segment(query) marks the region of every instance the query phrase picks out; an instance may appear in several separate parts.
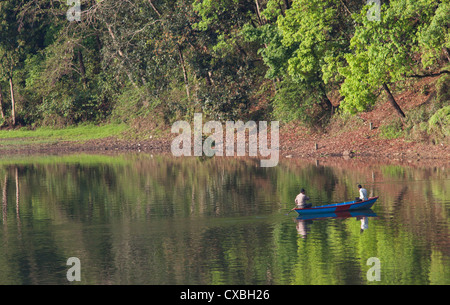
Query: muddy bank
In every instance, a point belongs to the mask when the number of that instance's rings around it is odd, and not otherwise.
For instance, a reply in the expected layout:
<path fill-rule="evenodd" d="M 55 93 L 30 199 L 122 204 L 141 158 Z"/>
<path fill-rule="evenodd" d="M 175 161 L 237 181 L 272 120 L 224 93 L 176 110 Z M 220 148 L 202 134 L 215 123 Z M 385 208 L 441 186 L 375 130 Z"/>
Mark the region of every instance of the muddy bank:
<path fill-rule="evenodd" d="M 352 135 L 348 133 L 340 137 L 329 135 L 301 135 L 292 131 L 288 133 L 280 133 L 280 162 L 287 162 L 297 160 L 307 160 L 311 162 L 319 162 L 323 164 L 327 160 L 337 160 L 367 163 L 373 163 L 377 162 L 388 163 L 418 165 L 445 166 L 450 165 L 450 148 L 445 145 L 432 145 L 410 142 L 400 139 L 388 140 Z M 174 136 L 167 139 L 153 139 L 134 141 L 129 141 L 112 138 L 82 142 L 69 142 L 21 144 L 4 146 L 0 143 L 0 152 L 3 157 L 10 155 L 47 155 L 80 153 L 109 154 L 129 152 L 171 155 L 171 144 Z"/>
<path fill-rule="evenodd" d="M 18 154 L 22 155 L 45 154 L 57 154 L 78 153 L 83 152 L 87 153 L 128 152 L 134 151 L 139 152 L 139 151 L 152 153 L 156 154 L 161 153 L 170 153 L 171 140 L 158 140 L 136 141 L 126 141 L 114 138 L 106 138 L 108 139 L 92 140 L 84 142 L 66 141 L 61 141 L 53 143 L 39 143 L 10 145 L 7 147 L 2 147 L 0 140 L 0 151 L 2 155 L 9 155 Z"/>

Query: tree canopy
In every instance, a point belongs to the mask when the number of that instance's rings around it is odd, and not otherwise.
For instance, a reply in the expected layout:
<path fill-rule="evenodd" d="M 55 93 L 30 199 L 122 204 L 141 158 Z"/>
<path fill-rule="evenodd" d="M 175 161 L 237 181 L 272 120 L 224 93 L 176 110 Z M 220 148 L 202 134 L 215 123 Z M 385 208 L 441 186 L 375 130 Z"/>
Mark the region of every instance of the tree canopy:
<path fill-rule="evenodd" d="M 383 1 L 376 18 L 369 18 L 376 3 L 351 0 L 141 0 L 134 1 L 81 0 L 81 21 L 68 21 L 67 13 L 72 7 L 64 0 L 0 1 L 0 105 L 3 124 L 30 124 L 65 125 L 88 121 L 123 120 L 151 114 L 155 119 L 171 122 L 200 111 L 215 119 L 274 118 L 280 120 L 299 120 L 312 124 L 319 124 L 337 112 L 355 113 L 368 110 L 380 99 L 383 91 L 399 115 L 406 116 L 395 100 L 395 83 L 411 78 L 437 76 L 448 72 L 450 41 L 450 0 L 397 0 Z"/>

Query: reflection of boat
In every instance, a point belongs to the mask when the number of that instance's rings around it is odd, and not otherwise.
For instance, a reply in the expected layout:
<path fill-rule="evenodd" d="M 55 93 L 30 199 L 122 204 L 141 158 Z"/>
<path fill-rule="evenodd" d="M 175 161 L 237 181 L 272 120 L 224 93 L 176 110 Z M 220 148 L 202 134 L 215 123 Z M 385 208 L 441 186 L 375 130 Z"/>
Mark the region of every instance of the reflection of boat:
<path fill-rule="evenodd" d="M 297 231 L 301 238 L 306 238 L 310 230 L 309 225 L 313 223 L 313 221 L 317 220 L 328 219 L 341 219 L 350 218 L 354 217 L 357 220 L 361 221 L 361 228 L 360 233 L 364 232 L 364 230 L 368 229 L 368 225 L 369 217 L 374 217 L 378 215 L 371 210 L 368 209 L 364 210 L 360 210 L 350 211 L 350 210 L 338 212 L 320 213 L 310 213 L 303 215 L 301 214 L 295 219 L 296 223 L 296 227 Z"/>
<path fill-rule="evenodd" d="M 301 214 L 296 218 L 299 220 L 314 220 L 332 218 L 344 219 L 346 218 L 355 217 L 359 218 L 360 217 L 375 217 L 378 215 L 370 209 L 365 209 L 367 210 L 343 211 L 339 212 L 319 213 L 312 213 L 304 214 L 306 215 Z"/>
<path fill-rule="evenodd" d="M 365 201 L 355 201 L 357 200 L 347 202 L 318 206 L 313 207 L 309 208 L 300 208 L 302 209 L 297 208 L 293 209 L 300 215 L 309 214 L 326 213 L 330 213 L 346 211 L 362 210 L 371 208 L 378 198 L 379 197 L 372 197 Z"/>

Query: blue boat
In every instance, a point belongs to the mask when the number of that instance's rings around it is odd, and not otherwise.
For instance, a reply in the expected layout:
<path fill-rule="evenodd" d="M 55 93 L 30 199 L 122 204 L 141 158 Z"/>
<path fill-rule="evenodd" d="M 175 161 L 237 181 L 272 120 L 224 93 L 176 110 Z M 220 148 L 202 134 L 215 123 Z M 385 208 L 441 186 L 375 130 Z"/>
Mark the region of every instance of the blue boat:
<path fill-rule="evenodd" d="M 318 206 L 314 206 L 310 208 L 295 208 L 294 210 L 300 215 L 309 214 L 326 213 L 330 213 L 346 211 L 359 210 L 365 210 L 370 209 L 379 197 L 371 197 L 364 201 L 355 201 L 357 200 L 347 202 Z"/>
<path fill-rule="evenodd" d="M 341 219 L 361 217 L 377 217 L 377 214 L 370 209 L 365 209 L 363 210 L 350 210 L 338 212 L 320 213 L 315 213 L 299 214 L 297 218 L 299 220 L 309 220 L 332 219 Z"/>

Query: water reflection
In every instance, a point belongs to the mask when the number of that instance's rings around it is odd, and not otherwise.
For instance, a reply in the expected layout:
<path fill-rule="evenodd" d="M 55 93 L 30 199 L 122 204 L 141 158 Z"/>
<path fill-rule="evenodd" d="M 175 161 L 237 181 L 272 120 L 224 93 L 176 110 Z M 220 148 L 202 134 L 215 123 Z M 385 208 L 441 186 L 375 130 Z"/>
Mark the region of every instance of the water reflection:
<path fill-rule="evenodd" d="M 363 233 L 365 229 L 366 231 L 368 228 L 368 223 L 369 221 L 367 216 L 361 216 L 356 218 L 361 221 L 361 231 L 359 232 Z"/>
<path fill-rule="evenodd" d="M 369 217 L 375 217 L 378 215 L 370 209 L 365 210 L 355 211 L 346 211 L 327 213 L 308 214 L 304 215 L 300 215 L 295 219 L 296 227 L 299 237 L 306 238 L 308 233 L 310 232 L 310 227 L 313 222 L 316 221 L 335 219 L 343 219 L 354 218 L 361 222 L 361 227 L 360 233 L 362 233 L 368 229 Z"/>
<path fill-rule="evenodd" d="M 2 196 L 0 235 L 0 284 L 68 284 L 66 277 L 68 257 L 79 257 L 82 265 L 82 284 L 373 284 L 365 278 L 368 257 L 379 257 L 383 270 L 382 284 L 449 284 L 449 248 L 450 174 L 444 167 L 425 168 L 368 163 L 351 160 L 345 163 L 309 163 L 302 160 L 289 160 L 274 168 L 260 168 L 257 159 L 176 159 L 160 156 L 132 155 L 102 156 L 75 155 L 34 158 L 11 158 L 0 160 L 0 185 Z M 300 187 L 306 187 L 312 202 L 342 202 L 354 198 L 357 183 L 365 184 L 369 193 L 382 194 L 372 210 L 326 215 L 303 215 L 295 220 L 285 215 Z"/>

